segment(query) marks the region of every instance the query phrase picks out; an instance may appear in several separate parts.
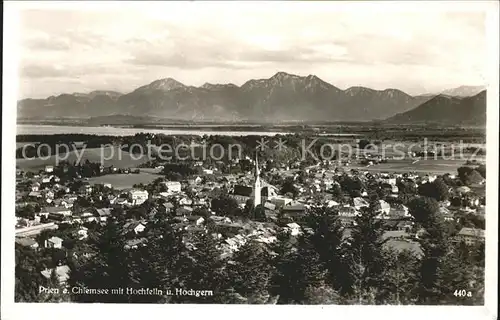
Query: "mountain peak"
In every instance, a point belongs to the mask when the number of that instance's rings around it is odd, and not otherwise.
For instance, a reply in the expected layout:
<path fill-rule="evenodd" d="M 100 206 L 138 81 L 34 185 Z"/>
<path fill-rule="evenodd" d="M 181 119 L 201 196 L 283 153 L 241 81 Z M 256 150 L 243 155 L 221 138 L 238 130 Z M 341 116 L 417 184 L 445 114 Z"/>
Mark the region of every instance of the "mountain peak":
<path fill-rule="evenodd" d="M 156 90 L 169 91 L 174 89 L 183 88 L 187 87 L 183 84 L 171 78 L 165 78 L 163 79 L 156 80 L 145 86 L 143 86 L 137 89 L 137 90 L 141 91 L 148 90 Z"/>
<path fill-rule="evenodd" d="M 269 79 L 272 80 L 283 80 L 291 78 L 300 78 L 299 76 L 291 74 L 285 73 L 287 72 L 280 71 L 278 72 Z"/>

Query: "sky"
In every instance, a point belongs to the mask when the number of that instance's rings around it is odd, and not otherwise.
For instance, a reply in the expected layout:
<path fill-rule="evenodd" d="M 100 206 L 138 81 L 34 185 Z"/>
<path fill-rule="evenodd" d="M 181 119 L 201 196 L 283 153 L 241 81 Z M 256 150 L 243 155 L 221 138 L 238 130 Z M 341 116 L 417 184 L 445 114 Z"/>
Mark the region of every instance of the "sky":
<path fill-rule="evenodd" d="M 249 79 L 268 78 L 279 71 L 305 76 L 313 74 L 343 90 L 355 85 L 377 89 L 396 88 L 411 94 L 438 92 L 463 85 L 484 85 L 487 47 L 484 10 L 457 10 L 453 3 L 443 1 L 440 6 L 424 5 L 385 5 L 372 3 L 288 2 L 231 3 L 227 2 L 138 3 L 102 4 L 94 2 L 85 6 L 74 4 L 57 5 L 41 4 L 20 10 L 19 53 L 19 76 L 20 98 L 41 98 L 62 93 L 85 92 L 96 90 L 113 90 L 126 93 L 155 80 L 171 77 L 187 85 L 199 86 L 205 83 L 233 83 L 240 86 Z"/>

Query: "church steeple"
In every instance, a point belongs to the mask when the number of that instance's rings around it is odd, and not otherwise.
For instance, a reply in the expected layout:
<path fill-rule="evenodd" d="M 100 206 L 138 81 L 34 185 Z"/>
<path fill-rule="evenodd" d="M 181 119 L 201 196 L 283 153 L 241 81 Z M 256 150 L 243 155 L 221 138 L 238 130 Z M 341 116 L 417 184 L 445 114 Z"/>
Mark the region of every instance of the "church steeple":
<path fill-rule="evenodd" d="M 261 187 L 260 176 L 260 172 L 258 164 L 258 156 L 256 153 L 255 164 L 255 174 L 254 193 L 254 206 L 256 206 L 261 204 Z"/>

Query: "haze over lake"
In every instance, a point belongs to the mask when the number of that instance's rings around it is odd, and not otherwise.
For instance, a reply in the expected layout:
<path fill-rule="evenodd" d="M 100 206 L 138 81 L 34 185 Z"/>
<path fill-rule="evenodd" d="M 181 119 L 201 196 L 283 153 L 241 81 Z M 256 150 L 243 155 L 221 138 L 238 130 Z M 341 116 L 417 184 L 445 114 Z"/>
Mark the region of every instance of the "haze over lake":
<path fill-rule="evenodd" d="M 209 130 L 179 129 L 163 129 L 141 128 L 127 128 L 119 127 L 97 126 L 76 126 L 42 125 L 20 124 L 17 127 L 17 134 L 44 134 L 48 135 L 55 134 L 90 134 L 101 135 L 124 136 L 134 135 L 138 133 L 144 132 L 169 135 L 197 135 L 201 136 L 206 135 L 243 136 L 251 135 L 272 136 L 279 134 L 290 134 L 290 132 L 274 131 L 231 131 Z"/>

